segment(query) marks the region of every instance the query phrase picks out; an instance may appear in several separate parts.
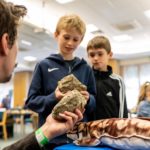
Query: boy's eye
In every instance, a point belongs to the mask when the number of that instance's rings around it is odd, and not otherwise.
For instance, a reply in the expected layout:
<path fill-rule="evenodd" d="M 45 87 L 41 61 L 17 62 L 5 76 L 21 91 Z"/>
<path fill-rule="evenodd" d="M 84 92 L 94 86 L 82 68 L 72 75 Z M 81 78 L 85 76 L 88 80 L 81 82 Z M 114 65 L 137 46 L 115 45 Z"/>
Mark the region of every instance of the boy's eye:
<path fill-rule="evenodd" d="M 94 57 L 95 55 L 95 53 L 89 53 L 90 58 L 91 57 Z"/>
<path fill-rule="evenodd" d="M 73 38 L 74 42 L 78 42 L 78 39 L 74 39 Z"/>
<path fill-rule="evenodd" d="M 89 55 L 91 57 L 95 57 L 95 55 L 101 56 L 104 55 L 100 52 L 90 52 Z"/>
<path fill-rule="evenodd" d="M 64 38 L 65 40 L 69 40 L 71 38 L 68 36 L 64 36 Z"/>

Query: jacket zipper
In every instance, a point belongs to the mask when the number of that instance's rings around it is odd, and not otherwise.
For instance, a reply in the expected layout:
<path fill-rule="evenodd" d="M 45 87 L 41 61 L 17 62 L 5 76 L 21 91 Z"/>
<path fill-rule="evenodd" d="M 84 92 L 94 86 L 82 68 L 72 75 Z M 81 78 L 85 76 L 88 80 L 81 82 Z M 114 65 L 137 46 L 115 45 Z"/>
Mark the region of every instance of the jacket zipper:
<path fill-rule="evenodd" d="M 68 74 L 70 74 L 72 71 L 72 69 L 69 65 L 69 70 Z"/>

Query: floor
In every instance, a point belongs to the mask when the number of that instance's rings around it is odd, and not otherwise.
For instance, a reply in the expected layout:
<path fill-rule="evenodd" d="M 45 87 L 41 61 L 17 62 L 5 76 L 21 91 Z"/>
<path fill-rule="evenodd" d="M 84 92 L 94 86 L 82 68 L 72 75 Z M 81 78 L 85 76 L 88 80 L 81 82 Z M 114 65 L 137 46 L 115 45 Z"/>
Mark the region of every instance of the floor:
<path fill-rule="evenodd" d="M 22 138 L 33 131 L 32 125 L 29 123 L 25 125 L 25 133 L 23 136 L 20 130 L 21 129 L 19 124 L 15 124 L 14 127 L 14 137 L 9 137 L 7 141 L 6 141 L 1 138 L 0 139 L 0 150 L 1 150 L 5 147 L 13 143 Z"/>

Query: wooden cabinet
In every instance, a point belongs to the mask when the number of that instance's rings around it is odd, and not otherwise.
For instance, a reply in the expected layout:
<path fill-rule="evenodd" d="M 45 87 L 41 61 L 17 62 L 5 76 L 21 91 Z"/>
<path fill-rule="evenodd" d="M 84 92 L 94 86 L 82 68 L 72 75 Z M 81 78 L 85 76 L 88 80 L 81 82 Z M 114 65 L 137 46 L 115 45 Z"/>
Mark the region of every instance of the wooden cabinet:
<path fill-rule="evenodd" d="M 113 59 L 112 58 L 109 62 L 109 65 L 113 68 L 113 72 L 120 75 L 120 69 L 119 60 Z"/>
<path fill-rule="evenodd" d="M 14 102 L 13 106 L 16 107 L 20 106 L 24 106 L 24 102 L 25 102 L 27 96 L 28 90 L 30 84 L 32 73 L 33 72 L 16 72 L 14 76 L 13 82 L 14 94 Z"/>

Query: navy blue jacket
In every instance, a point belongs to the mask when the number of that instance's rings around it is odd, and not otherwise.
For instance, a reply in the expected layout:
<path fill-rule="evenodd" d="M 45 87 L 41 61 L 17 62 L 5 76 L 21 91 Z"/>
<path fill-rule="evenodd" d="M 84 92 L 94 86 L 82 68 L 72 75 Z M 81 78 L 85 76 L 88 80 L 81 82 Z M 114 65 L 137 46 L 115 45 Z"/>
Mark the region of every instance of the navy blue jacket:
<path fill-rule="evenodd" d="M 58 81 L 64 77 L 69 74 L 74 74 L 83 84 L 87 86 L 87 91 L 89 92 L 90 96 L 88 103 L 85 108 L 86 110 L 84 114 L 83 122 L 84 121 L 89 121 L 94 120 L 93 115 L 91 118 L 91 115 L 93 112 L 95 108 L 95 99 L 94 97 L 96 93 L 96 87 L 93 72 L 89 65 L 87 63 L 84 59 L 75 58 L 75 63 L 74 63 L 72 68 L 69 67 L 65 62 L 63 58 L 60 54 L 53 54 L 48 57 L 36 65 L 35 71 L 34 72 L 33 77 L 29 90 L 28 97 L 26 101 L 26 106 L 30 109 L 38 113 L 39 115 L 39 124 L 40 126 L 45 122 L 46 118 L 51 112 L 53 108 L 57 103 L 58 101 L 55 96 L 54 92 L 57 86 Z"/>

